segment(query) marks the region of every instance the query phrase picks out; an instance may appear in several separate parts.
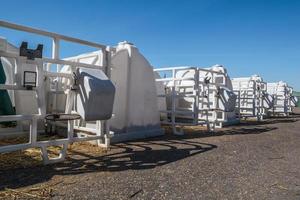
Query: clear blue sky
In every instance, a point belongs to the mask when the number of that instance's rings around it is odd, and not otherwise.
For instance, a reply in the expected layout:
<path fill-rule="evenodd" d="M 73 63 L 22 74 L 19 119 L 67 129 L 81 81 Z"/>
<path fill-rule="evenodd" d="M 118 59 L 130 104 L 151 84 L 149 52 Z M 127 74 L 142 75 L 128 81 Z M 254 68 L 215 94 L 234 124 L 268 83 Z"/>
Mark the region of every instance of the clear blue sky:
<path fill-rule="evenodd" d="M 109 45 L 114 45 L 118 42 L 126 40 L 135 44 L 154 67 L 185 65 L 208 66 L 215 64 L 222 64 L 226 66 L 231 77 L 248 76 L 254 74 L 259 74 L 267 81 L 285 80 L 296 89 L 300 91 L 300 1 L 286 0 L 277 1 L 273 0 L 217 0 L 190 1 L 162 0 L 114 0 L 110 1 L 92 0 L 74 0 L 64 1 L 60 0 L 36 1 L 30 0 L 22 1 L 11 0 L 1 2 L 1 18 L 13 22 L 44 29 Z M 5 36 L 12 42 L 18 44 L 23 40 L 31 40 L 30 36 L 12 33 L 6 30 L 0 29 L 0 35 Z M 65 52 L 62 56 L 71 55 L 75 52 L 84 50 L 65 45 Z M 44 42 L 47 49 L 50 43 L 35 39 L 32 43 Z M 46 55 L 50 51 L 46 49 Z"/>

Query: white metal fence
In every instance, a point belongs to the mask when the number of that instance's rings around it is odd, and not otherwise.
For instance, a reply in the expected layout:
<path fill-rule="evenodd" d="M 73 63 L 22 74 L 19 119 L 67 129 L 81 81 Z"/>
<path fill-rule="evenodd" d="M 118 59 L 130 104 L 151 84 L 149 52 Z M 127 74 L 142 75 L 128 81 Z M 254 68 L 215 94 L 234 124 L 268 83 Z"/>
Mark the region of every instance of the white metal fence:
<path fill-rule="evenodd" d="M 165 106 L 159 105 L 161 116 L 161 123 L 164 124 L 171 125 L 173 129 L 174 134 L 182 135 L 183 133 L 182 126 L 188 126 L 203 125 L 207 126 L 208 130 L 213 130 L 217 127 L 221 127 L 222 123 L 225 119 L 225 109 L 220 108 L 219 101 L 222 98 L 219 93 L 221 86 L 226 87 L 226 78 L 224 73 L 211 70 L 194 67 L 170 67 L 166 68 L 153 69 L 159 76 L 156 80 L 158 89 L 158 96 L 160 104 L 165 104 Z"/>
<path fill-rule="evenodd" d="M 274 99 L 274 105 L 272 109 L 270 109 L 270 111 L 271 115 L 276 116 L 288 116 L 292 111 L 292 106 L 293 108 L 292 102 L 293 94 L 292 96 L 293 90 L 293 88 L 287 85 L 287 83 L 280 81 L 281 82 L 273 83 L 267 83 L 268 89 L 269 92 L 273 95 Z"/>
<path fill-rule="evenodd" d="M 11 23 L 3 21 L 0 21 L 0 27 L 31 33 L 48 37 L 52 39 L 52 58 L 36 58 L 32 60 L 20 55 L 19 54 L 5 51 L 0 51 L 0 56 L 14 60 L 14 83 L 10 84 L 0 84 L 0 90 L 22 90 L 27 91 L 28 89 L 22 83 L 22 79 L 24 78 L 23 69 L 24 65 L 30 65 L 35 66 L 35 70 L 37 77 L 36 86 L 29 91 L 35 91 L 38 104 L 38 113 L 36 114 L 25 115 L 21 114 L 17 115 L 12 115 L 0 116 L 0 122 L 17 121 L 29 121 L 30 126 L 29 135 L 29 143 L 10 145 L 0 147 L 0 153 L 13 151 L 33 147 L 37 147 L 41 148 L 43 159 L 45 164 L 61 161 L 65 158 L 68 144 L 79 141 L 97 140 L 99 146 L 107 147 L 110 142 L 111 133 L 107 121 L 96 121 L 96 128 L 89 128 L 84 126 L 80 126 L 77 120 L 74 127 L 74 120 L 69 120 L 67 124 L 54 122 L 56 126 L 63 126 L 67 127 L 67 138 L 43 141 L 37 141 L 38 129 L 37 122 L 45 119 L 47 101 L 46 96 L 46 92 L 57 94 L 60 93 L 66 94 L 67 98 L 66 103 L 65 113 L 70 114 L 76 112 L 73 108 L 75 92 L 71 89 L 75 78 L 71 74 L 79 67 L 83 67 L 103 70 L 109 78 L 110 72 L 110 47 L 104 45 L 62 35 Z M 102 65 L 95 65 L 83 63 L 64 60 L 59 58 L 60 48 L 60 41 L 65 41 L 97 48 L 102 50 L 104 58 Z M 48 158 L 47 146 L 62 146 L 62 149 L 58 157 L 54 158 Z M 62 90 L 58 90 L 46 88 L 50 86 L 46 84 L 47 80 L 53 85 L 56 82 L 63 81 L 61 79 L 68 80 Z M 92 135 L 83 137 L 76 136 L 73 129 L 88 132 Z M 63 73 L 59 70 L 65 65 L 71 66 L 71 73 Z M 56 71 L 51 71 L 51 65 L 56 66 Z M 7 131 L 3 127 L 1 131 Z M 21 98 L 16 100 L 22 102 Z"/>
<path fill-rule="evenodd" d="M 264 104 L 266 92 L 266 83 L 261 81 L 250 80 L 248 81 L 234 81 L 233 84 L 234 91 L 237 96 L 237 103 L 236 107 L 240 116 L 245 118 L 250 117 L 255 117 L 259 120 L 262 120 L 265 115 L 266 115 L 268 110 L 267 109 Z"/>

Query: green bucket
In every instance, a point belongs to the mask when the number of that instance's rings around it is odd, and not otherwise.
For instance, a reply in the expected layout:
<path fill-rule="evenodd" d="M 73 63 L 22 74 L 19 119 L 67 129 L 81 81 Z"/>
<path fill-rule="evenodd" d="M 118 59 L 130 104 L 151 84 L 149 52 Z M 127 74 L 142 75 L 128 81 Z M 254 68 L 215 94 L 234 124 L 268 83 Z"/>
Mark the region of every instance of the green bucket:
<path fill-rule="evenodd" d="M 15 115 L 16 113 L 11 101 L 10 97 L 7 90 L 0 90 L 0 115 Z M 5 84 L 6 80 L 6 77 L 3 65 L 0 58 L 0 84 Z M 5 125 L 12 125 L 10 124 L 15 122 L 13 122 L 2 122 L 0 124 Z"/>

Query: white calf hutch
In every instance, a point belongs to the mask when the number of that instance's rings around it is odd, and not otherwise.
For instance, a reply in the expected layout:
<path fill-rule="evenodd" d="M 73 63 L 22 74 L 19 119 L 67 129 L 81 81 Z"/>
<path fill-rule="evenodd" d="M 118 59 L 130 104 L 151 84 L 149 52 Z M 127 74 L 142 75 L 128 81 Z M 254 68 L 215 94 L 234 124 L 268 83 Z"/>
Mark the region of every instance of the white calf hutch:
<path fill-rule="evenodd" d="M 191 126 L 202 125 L 207 126 L 208 130 L 213 130 L 216 128 L 220 128 L 225 124 L 235 123 L 239 120 L 236 118 L 235 107 L 236 96 L 232 91 L 231 81 L 225 68 L 219 65 L 217 65 L 210 68 L 186 67 L 175 67 L 155 69 L 159 107 L 161 115 L 162 124 L 172 125 L 173 132 L 180 135 L 184 133 L 181 128 L 183 126 Z"/>
<path fill-rule="evenodd" d="M 241 117 L 245 118 L 250 117 L 254 117 L 258 120 L 262 120 L 267 114 L 268 110 L 272 108 L 274 99 L 271 95 L 267 93 L 267 85 L 260 76 L 254 75 L 250 77 L 246 77 L 234 78 L 232 80 L 233 89 L 237 97 L 237 104 L 236 106 L 239 111 Z"/>
<path fill-rule="evenodd" d="M 149 63 L 134 45 L 127 42 L 120 42 L 115 48 L 111 48 L 110 52 L 111 56 L 110 60 L 111 64 L 110 80 L 112 81 L 116 88 L 116 92 L 113 111 L 114 116 L 109 120 L 110 130 L 114 132 L 113 142 L 116 142 L 152 136 L 162 135 L 163 133 L 160 127 L 160 123 L 156 93 L 155 80 L 152 67 Z M 64 59 L 70 61 L 77 61 L 89 64 L 96 64 L 98 65 L 103 62 L 103 56 L 101 51 L 96 51 L 94 52 L 88 53 Z M 69 72 L 71 67 L 66 66 L 60 71 Z M 95 126 L 91 123 L 87 123 L 87 126 L 91 127 Z"/>
<path fill-rule="evenodd" d="M 0 153 L 35 147 L 41 148 L 44 162 L 49 163 L 61 161 L 65 158 L 67 145 L 74 142 L 81 141 L 95 140 L 99 146 L 108 147 L 111 141 L 115 142 L 159 135 L 163 134 L 160 124 L 153 69 L 146 59 L 141 55 L 136 47 L 126 42 L 121 43 L 115 47 L 111 47 L 74 38 L 27 27 L 0 21 L 0 26 L 12 29 L 49 37 L 53 40 L 52 51 L 52 58 L 43 57 L 43 45 L 38 45 L 37 49 L 29 49 L 26 42 L 18 48 L 8 43 L 5 39 L 1 39 L 0 49 L 2 77 L 0 84 L 1 100 L 6 103 L 5 109 L 0 110 L 0 137 L 24 134 L 29 134 L 29 143 L 10 145 L 0 147 Z M 68 58 L 60 58 L 60 41 L 65 41 L 93 47 L 100 50 Z M 67 131 L 67 138 L 44 141 L 38 141 L 37 136 L 47 131 L 60 130 L 59 127 L 65 127 Z M 60 155 L 56 158 L 48 158 L 47 146 L 63 146 Z M 45 121 L 47 122 L 45 131 Z"/>
<path fill-rule="evenodd" d="M 293 91 L 292 87 L 289 86 L 286 82 L 280 81 L 279 82 L 271 83 L 267 83 L 267 92 L 272 95 L 274 96 L 274 104 L 273 108 L 269 110 L 271 115 L 275 116 L 279 115 L 283 116 L 287 116 L 292 112 L 292 108 L 296 106 L 298 99 L 292 95 Z"/>

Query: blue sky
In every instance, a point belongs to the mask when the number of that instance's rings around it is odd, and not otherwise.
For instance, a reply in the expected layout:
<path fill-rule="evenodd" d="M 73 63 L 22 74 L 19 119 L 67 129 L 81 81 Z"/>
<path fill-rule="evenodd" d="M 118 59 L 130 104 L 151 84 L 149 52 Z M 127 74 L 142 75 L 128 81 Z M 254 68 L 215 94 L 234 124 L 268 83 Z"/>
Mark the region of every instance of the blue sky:
<path fill-rule="evenodd" d="M 1 2 L 1 19 L 68 35 L 109 45 L 115 45 L 120 41 L 126 40 L 135 44 L 154 67 L 186 65 L 207 66 L 218 64 L 226 66 L 231 77 L 248 76 L 254 74 L 259 74 L 267 81 L 274 81 L 285 80 L 296 89 L 300 91 L 300 1 L 284 0 L 279 1 L 273 0 L 242 0 L 194 0 L 185 1 L 167 0 L 114 0 L 110 1 L 92 0 L 72 0 L 65 1 L 53 0 L 49 1 L 35 0 L 17 1 L 12 0 Z M 30 35 L 16 33 L 1 29 L 0 35 L 6 37 L 13 43 L 19 45 L 22 40 L 27 40 L 34 44 L 41 42 L 45 44 L 45 52 L 49 54 L 50 41 L 40 38 L 34 38 Z M 88 49 L 65 44 L 62 56 L 66 56 L 82 52 Z"/>

